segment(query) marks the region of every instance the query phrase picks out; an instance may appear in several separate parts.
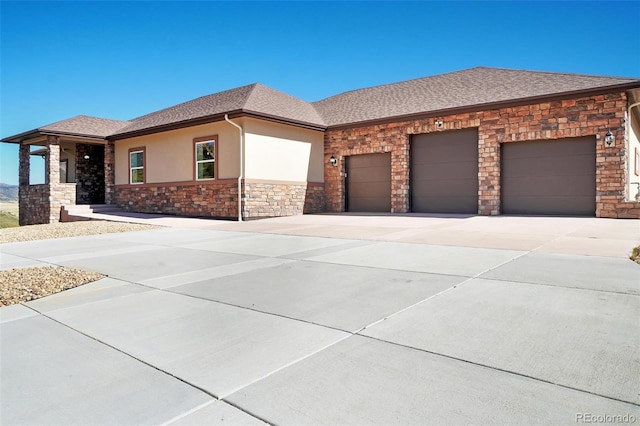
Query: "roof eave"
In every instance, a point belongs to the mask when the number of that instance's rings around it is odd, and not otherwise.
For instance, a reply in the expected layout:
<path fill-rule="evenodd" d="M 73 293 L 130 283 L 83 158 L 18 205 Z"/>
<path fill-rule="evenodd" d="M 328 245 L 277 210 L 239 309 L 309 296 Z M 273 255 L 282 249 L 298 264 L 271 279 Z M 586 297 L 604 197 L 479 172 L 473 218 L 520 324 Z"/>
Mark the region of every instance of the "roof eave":
<path fill-rule="evenodd" d="M 247 116 L 266 120 L 294 126 L 301 127 L 313 130 L 323 131 L 326 130 L 327 126 L 323 124 L 313 123 L 300 120 L 289 119 L 273 115 L 242 109 L 243 115 Z"/>
<path fill-rule="evenodd" d="M 54 136 L 67 137 L 84 139 L 94 141 L 102 141 L 102 142 L 106 141 L 106 136 L 101 136 L 85 134 L 72 132 L 68 132 L 52 131 L 42 130 L 39 134 L 47 136 L 51 135 Z"/>
<path fill-rule="evenodd" d="M 7 143 L 21 144 L 25 140 L 34 138 L 42 135 L 38 129 L 34 129 L 25 132 L 7 137 L 0 140 L 0 142 Z"/>
<path fill-rule="evenodd" d="M 237 118 L 243 116 L 257 118 L 310 129 L 324 131 L 327 127 L 316 123 L 311 123 L 283 118 L 249 110 L 239 109 L 224 113 L 220 113 L 211 115 L 153 127 L 127 132 L 113 134 L 107 137 L 108 140 L 118 140 L 147 135 L 194 126 L 211 123 L 224 120 L 224 116 L 227 115 L 231 118 Z"/>
<path fill-rule="evenodd" d="M 39 129 L 36 129 L 25 132 L 2 139 L 0 142 L 19 144 L 22 144 L 25 140 L 32 139 L 42 136 L 54 136 L 78 138 L 94 141 L 104 141 L 107 139 L 102 136 L 90 135 L 79 133 L 54 131 Z"/>
<path fill-rule="evenodd" d="M 481 111 L 485 110 L 525 105 L 537 102 L 551 101 L 577 97 L 591 96 L 601 94 L 640 88 L 640 80 L 632 82 L 608 86 L 543 95 L 500 101 L 455 107 L 394 116 L 384 117 L 373 119 L 333 125 L 328 125 L 326 130 L 339 130 L 348 128 L 402 121 L 439 116 Z"/>
<path fill-rule="evenodd" d="M 141 136 L 189 127 L 220 121 L 224 120 L 225 113 L 231 118 L 235 118 L 241 115 L 242 110 L 234 110 L 224 113 L 220 113 L 202 117 L 156 126 L 127 132 L 117 133 L 107 136 L 107 140 L 118 140 Z"/>

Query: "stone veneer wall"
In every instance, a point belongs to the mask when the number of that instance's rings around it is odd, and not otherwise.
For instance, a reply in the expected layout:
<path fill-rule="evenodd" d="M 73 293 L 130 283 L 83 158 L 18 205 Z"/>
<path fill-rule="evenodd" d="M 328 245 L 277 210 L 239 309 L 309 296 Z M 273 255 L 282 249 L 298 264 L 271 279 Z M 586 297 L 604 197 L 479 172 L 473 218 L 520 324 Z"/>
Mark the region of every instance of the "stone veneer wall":
<path fill-rule="evenodd" d="M 28 225 L 49 223 L 50 219 L 51 207 L 49 203 L 49 185 L 45 184 L 37 185 L 21 185 L 19 188 L 19 224 L 22 226 Z"/>
<path fill-rule="evenodd" d="M 145 213 L 155 213 L 197 217 L 237 218 L 237 180 L 219 180 L 210 182 L 193 182 L 158 184 L 126 185 L 117 185 L 113 186 L 115 203 L 124 210 Z"/>
<path fill-rule="evenodd" d="M 61 207 L 75 204 L 76 198 L 76 183 L 60 183 L 60 150 L 59 139 L 54 136 L 47 136 L 47 152 L 45 156 L 45 184 L 29 185 L 30 157 L 30 145 L 20 145 L 19 198 L 19 222 L 20 226 L 38 224 L 55 223 L 60 221 Z"/>
<path fill-rule="evenodd" d="M 316 213 L 325 211 L 324 192 L 324 183 L 317 183 L 311 182 L 307 183 L 247 182 L 244 185 L 243 216 L 248 219 L 300 215 L 306 213 Z"/>
<path fill-rule="evenodd" d="M 122 209 L 134 212 L 168 214 L 184 216 L 228 218 L 237 218 L 237 180 L 221 180 L 207 183 L 185 183 L 130 185 L 118 185 L 114 187 L 115 201 Z M 247 219 L 297 215 L 305 213 L 315 213 L 324 211 L 324 183 L 273 183 L 249 182 L 243 184 L 243 217 Z"/>
<path fill-rule="evenodd" d="M 76 144 L 76 171 L 77 193 L 76 204 L 103 204 L 105 200 L 105 149 L 102 145 L 82 144 Z M 90 158 L 85 159 L 85 155 Z"/>
<path fill-rule="evenodd" d="M 523 141 L 545 140 L 596 135 L 596 216 L 614 218 L 640 218 L 640 203 L 624 201 L 625 183 L 627 179 L 625 130 L 623 122 L 627 105 L 626 93 L 621 92 L 488 110 L 342 129 L 328 130 L 325 134 L 325 165 L 333 154 L 339 159 L 339 167 L 325 167 L 325 186 L 327 210 L 331 212 L 344 212 L 345 187 L 344 182 L 345 163 L 343 156 L 374 153 L 390 152 L 392 160 L 392 212 L 409 212 L 409 201 L 410 135 L 478 127 L 479 179 L 478 213 L 482 215 L 497 215 L 501 213 L 500 200 L 501 144 Z M 608 129 L 617 137 L 615 147 L 606 148 L 602 139 Z M 436 127 L 435 120 L 443 120 L 443 127 Z"/>
<path fill-rule="evenodd" d="M 104 147 L 104 164 L 105 186 L 105 190 L 104 199 L 105 204 L 111 204 L 115 202 L 114 198 L 115 174 L 115 145 L 113 141 L 109 141 Z"/>
<path fill-rule="evenodd" d="M 51 184 L 49 189 L 50 199 L 50 214 L 49 223 L 55 223 L 60 221 L 61 209 L 64 206 L 76 205 L 76 183 L 58 183 L 56 184 Z"/>
<path fill-rule="evenodd" d="M 61 206 L 75 205 L 76 189 L 76 183 L 53 183 L 55 184 L 21 185 L 19 189 L 19 222 L 21 226 L 37 224 L 55 223 L 60 221 Z"/>

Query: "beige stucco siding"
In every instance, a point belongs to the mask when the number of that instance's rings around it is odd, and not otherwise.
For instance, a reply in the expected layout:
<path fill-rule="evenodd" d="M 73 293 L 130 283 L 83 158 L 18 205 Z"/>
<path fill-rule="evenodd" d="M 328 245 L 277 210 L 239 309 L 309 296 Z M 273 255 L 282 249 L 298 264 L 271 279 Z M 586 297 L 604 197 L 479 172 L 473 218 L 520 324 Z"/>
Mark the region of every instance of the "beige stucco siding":
<path fill-rule="evenodd" d="M 324 182 L 324 176 L 323 162 L 324 152 L 323 132 L 255 119 L 244 119 L 245 141 L 245 178 L 250 179 L 274 181 L 307 182 Z"/>
<path fill-rule="evenodd" d="M 636 152 L 640 157 L 640 124 L 637 119 L 638 115 L 632 111 L 629 129 L 628 162 L 628 178 L 627 199 L 631 200 L 635 200 L 636 195 L 638 192 L 638 185 L 633 182 L 640 182 L 640 175 L 636 173 L 637 170 L 640 174 L 640 165 L 635 162 L 640 162 L 640 158 L 636 158 Z M 640 109 L 640 105 L 636 108 Z"/>
<path fill-rule="evenodd" d="M 194 138 L 218 135 L 217 159 L 217 179 L 237 178 L 239 174 L 239 155 L 238 130 L 226 122 L 217 122 L 208 124 L 115 141 L 115 185 L 129 184 L 129 162 L 128 155 L 129 149 L 144 147 L 146 158 L 145 170 L 147 183 L 182 182 L 194 180 L 195 161 L 194 156 Z"/>

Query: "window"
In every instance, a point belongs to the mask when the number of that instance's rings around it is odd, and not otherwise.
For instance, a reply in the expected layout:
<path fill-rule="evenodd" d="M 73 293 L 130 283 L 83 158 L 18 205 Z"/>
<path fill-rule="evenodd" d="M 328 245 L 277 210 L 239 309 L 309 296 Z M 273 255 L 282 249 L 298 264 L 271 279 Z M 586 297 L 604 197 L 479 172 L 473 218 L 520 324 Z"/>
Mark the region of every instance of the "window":
<path fill-rule="evenodd" d="M 130 184 L 140 184 L 144 183 L 145 179 L 144 166 L 145 155 L 144 149 L 137 148 L 139 149 L 133 149 L 129 151 L 130 175 Z"/>
<path fill-rule="evenodd" d="M 195 144 L 195 170 L 196 180 L 206 180 L 215 179 L 215 169 L 216 147 L 217 137 L 206 137 L 204 138 L 198 138 L 194 140 Z"/>
<path fill-rule="evenodd" d="M 60 182 L 63 183 L 68 183 L 68 159 L 64 159 L 60 160 Z"/>

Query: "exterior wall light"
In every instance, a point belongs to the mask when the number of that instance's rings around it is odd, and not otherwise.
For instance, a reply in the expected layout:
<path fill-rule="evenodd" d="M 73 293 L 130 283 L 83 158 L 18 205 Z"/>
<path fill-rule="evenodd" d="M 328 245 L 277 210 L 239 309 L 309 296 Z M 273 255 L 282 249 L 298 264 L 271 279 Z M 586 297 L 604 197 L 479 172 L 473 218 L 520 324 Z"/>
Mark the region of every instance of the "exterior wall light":
<path fill-rule="evenodd" d="M 605 136 L 604 140 L 605 144 L 607 147 L 611 147 L 614 146 L 615 142 L 615 137 L 611 131 L 609 130 L 608 130 Z"/>
<path fill-rule="evenodd" d="M 336 167 L 338 162 L 338 160 L 332 155 L 329 160 L 329 163 L 332 165 L 330 166 Z"/>

